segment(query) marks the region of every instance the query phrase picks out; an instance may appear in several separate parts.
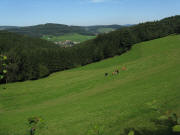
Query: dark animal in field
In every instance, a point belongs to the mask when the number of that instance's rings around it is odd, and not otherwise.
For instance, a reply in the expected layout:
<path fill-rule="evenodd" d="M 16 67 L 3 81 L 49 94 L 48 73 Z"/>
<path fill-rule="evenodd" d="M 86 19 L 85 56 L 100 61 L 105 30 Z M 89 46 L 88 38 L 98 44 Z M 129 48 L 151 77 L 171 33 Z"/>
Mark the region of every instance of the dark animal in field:
<path fill-rule="evenodd" d="M 108 76 L 108 73 L 105 73 L 105 76 Z"/>
<path fill-rule="evenodd" d="M 119 70 L 118 69 L 114 71 L 117 72 L 115 73 L 119 74 Z"/>
<path fill-rule="evenodd" d="M 30 135 L 35 135 L 35 131 L 36 129 L 35 128 L 31 128 L 30 131 Z"/>
<path fill-rule="evenodd" d="M 119 74 L 119 70 L 117 68 L 113 73 L 112 71 L 112 75 L 114 75 Z"/>

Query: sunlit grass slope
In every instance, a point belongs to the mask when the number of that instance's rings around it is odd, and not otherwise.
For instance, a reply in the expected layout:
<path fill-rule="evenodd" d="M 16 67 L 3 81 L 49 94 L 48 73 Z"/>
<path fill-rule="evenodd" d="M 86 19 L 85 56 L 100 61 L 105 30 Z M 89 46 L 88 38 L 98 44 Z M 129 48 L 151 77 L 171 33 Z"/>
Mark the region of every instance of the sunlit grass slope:
<path fill-rule="evenodd" d="M 148 127 L 152 129 L 153 125 L 149 120 L 152 118 L 158 117 L 159 114 L 150 109 L 147 104 L 156 101 L 156 103 L 164 112 L 168 110 L 173 111 L 180 115 L 180 35 L 175 35 L 135 45 L 130 51 L 122 55 L 82 67 L 66 71 L 55 73 L 46 78 L 38 80 L 8 84 L 6 90 L 3 89 L 4 85 L 0 85 L 0 135 L 25 135 L 28 131 L 27 124 L 27 119 L 32 116 L 41 116 L 45 121 L 47 127 L 43 129 L 37 134 L 44 135 L 87 135 L 89 130 L 94 129 L 94 126 L 101 128 L 104 135 L 118 135 L 126 127 Z M 116 69 L 120 70 L 119 76 L 110 74 Z M 123 71 L 120 69 L 125 66 L 127 70 Z M 109 76 L 105 77 L 104 73 L 108 72 Z"/>

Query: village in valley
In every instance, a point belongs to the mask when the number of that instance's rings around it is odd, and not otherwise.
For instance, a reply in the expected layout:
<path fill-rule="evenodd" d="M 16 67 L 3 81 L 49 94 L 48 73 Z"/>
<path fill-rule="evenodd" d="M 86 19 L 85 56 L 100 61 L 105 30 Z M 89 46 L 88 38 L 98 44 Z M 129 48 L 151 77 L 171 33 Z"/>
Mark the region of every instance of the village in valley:
<path fill-rule="evenodd" d="M 63 47 L 71 47 L 75 45 L 81 43 L 79 42 L 68 40 L 64 40 L 66 41 L 59 41 L 53 42 L 57 45 L 59 45 Z"/>
<path fill-rule="evenodd" d="M 97 36 L 93 35 L 84 35 L 76 33 L 69 33 L 71 34 L 66 34 L 59 36 L 48 35 L 44 35 L 43 34 L 42 39 L 44 39 L 48 41 L 52 42 L 57 45 L 61 47 L 66 47 L 64 48 L 68 47 L 71 47 L 75 45 L 80 44 L 80 43 L 88 40 L 93 39 Z"/>

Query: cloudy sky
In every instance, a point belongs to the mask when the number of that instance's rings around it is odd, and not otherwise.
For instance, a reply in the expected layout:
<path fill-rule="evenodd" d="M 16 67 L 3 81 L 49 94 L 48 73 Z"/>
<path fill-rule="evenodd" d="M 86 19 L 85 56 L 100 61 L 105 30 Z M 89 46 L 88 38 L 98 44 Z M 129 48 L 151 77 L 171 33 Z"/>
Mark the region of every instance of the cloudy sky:
<path fill-rule="evenodd" d="M 159 20 L 165 17 L 176 15 L 180 15 L 180 0 L 0 0 L 0 25 L 9 25 L 24 26 L 40 24 L 49 23 L 56 23 L 72 25 L 87 25 L 108 24 L 134 24 L 147 21 Z"/>

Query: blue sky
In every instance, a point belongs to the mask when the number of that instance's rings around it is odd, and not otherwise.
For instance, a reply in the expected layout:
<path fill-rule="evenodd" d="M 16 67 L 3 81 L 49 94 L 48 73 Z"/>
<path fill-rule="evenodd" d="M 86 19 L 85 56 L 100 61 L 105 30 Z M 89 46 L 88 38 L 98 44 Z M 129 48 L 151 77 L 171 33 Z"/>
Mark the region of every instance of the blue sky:
<path fill-rule="evenodd" d="M 165 17 L 176 15 L 180 15 L 180 0 L 0 0 L 0 25 L 7 25 L 26 26 L 39 24 L 50 23 L 56 23 L 72 25 L 83 25 L 112 24 L 134 24 L 147 21 L 159 20 Z"/>

